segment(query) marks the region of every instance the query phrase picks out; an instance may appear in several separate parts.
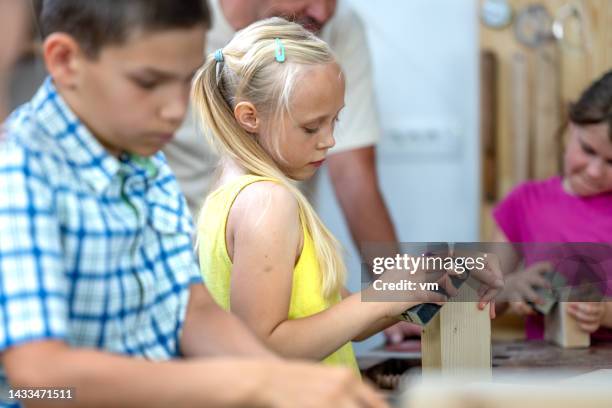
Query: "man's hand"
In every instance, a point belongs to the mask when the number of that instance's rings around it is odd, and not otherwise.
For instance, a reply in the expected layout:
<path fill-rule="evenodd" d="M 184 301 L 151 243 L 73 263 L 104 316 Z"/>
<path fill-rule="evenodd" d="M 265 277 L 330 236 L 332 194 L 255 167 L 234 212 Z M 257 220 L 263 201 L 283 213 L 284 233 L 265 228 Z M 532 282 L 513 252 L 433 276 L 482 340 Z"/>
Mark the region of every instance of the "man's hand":
<path fill-rule="evenodd" d="M 422 332 L 422 327 L 416 324 L 408 322 L 398 322 L 398 323 L 385 329 L 384 332 L 387 342 L 387 344 L 397 344 L 401 343 L 405 340 L 414 337 L 420 337 Z"/>

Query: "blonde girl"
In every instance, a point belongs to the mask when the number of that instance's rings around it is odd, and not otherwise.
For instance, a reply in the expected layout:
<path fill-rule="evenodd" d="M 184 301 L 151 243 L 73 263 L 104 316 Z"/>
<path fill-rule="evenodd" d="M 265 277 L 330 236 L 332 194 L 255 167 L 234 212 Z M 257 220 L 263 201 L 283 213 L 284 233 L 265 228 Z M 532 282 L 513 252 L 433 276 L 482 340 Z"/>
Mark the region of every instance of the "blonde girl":
<path fill-rule="evenodd" d="M 420 302 L 362 302 L 360 294 L 349 295 L 344 289 L 345 270 L 338 244 L 293 181 L 311 178 L 324 161 L 327 153 L 334 144 L 333 130 L 344 104 L 344 77 L 328 45 L 300 26 L 277 17 L 255 23 L 239 32 L 226 47 L 209 56 L 194 80 L 193 97 L 195 108 L 211 141 L 222 157 L 219 176 L 199 215 L 198 226 L 198 249 L 202 273 L 212 295 L 221 306 L 237 315 L 272 349 L 286 357 L 311 359 L 357 368 L 350 341 L 362 339 L 398 321 L 393 317 Z M 441 300 L 440 296 L 432 294 L 430 300 Z"/>

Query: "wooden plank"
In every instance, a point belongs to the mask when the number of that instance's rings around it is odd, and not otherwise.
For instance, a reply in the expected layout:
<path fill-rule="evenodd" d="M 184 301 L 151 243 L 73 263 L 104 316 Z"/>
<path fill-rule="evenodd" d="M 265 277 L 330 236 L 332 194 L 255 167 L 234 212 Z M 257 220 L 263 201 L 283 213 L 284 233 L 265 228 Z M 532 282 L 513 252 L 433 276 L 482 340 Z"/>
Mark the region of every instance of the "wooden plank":
<path fill-rule="evenodd" d="M 561 125 L 561 102 L 559 72 L 559 65 L 560 61 L 558 49 L 555 43 L 543 45 L 539 50 L 535 59 L 535 104 L 534 133 L 531 159 L 532 177 L 539 179 L 545 179 L 558 174 L 560 170 L 560 143 L 558 136 Z"/>
<path fill-rule="evenodd" d="M 461 287 L 452 302 L 447 302 L 431 321 L 424 327 L 421 340 L 423 374 L 440 374 L 452 376 L 462 376 L 468 374 L 482 379 L 491 377 L 491 325 L 488 306 L 482 311 L 477 309 L 477 302 L 470 301 L 478 297 L 467 280 Z"/>
<path fill-rule="evenodd" d="M 590 335 L 580 329 L 576 321 L 567 312 L 568 302 L 559 302 L 551 312 L 545 316 L 545 339 L 565 348 L 582 348 L 590 346 Z"/>
<path fill-rule="evenodd" d="M 530 112 L 529 77 L 527 61 L 525 55 L 521 53 L 514 54 L 512 62 L 512 132 L 514 145 L 513 154 L 514 159 L 513 180 L 515 185 L 529 179 L 530 175 L 529 169 L 530 157 Z"/>
<path fill-rule="evenodd" d="M 594 54 L 596 46 L 596 33 L 592 30 L 597 30 L 599 26 L 599 21 L 597 7 L 593 7 L 593 4 L 585 4 L 588 2 L 575 2 L 582 18 L 572 17 L 567 19 L 564 27 L 565 39 L 560 43 L 560 47 L 562 55 L 562 96 L 566 105 L 574 101 L 578 98 L 582 91 L 591 81 L 594 77 L 596 63 Z M 585 29 L 587 36 L 583 35 Z"/>
<path fill-rule="evenodd" d="M 482 165 L 483 200 L 491 202 L 495 200 L 497 195 L 496 170 L 496 165 L 497 139 L 496 135 L 497 121 L 496 117 L 497 111 L 497 61 L 495 53 L 491 51 L 481 51 L 480 70 L 480 106 L 481 124 L 480 128 L 483 158 Z"/>
<path fill-rule="evenodd" d="M 604 68 L 604 70 L 612 67 L 612 0 L 608 0 L 604 6 L 605 11 L 602 13 L 605 17 L 606 24 L 604 24 L 605 29 L 606 33 L 604 41 L 604 45 L 603 49 L 606 57 L 603 63 L 607 68 Z"/>

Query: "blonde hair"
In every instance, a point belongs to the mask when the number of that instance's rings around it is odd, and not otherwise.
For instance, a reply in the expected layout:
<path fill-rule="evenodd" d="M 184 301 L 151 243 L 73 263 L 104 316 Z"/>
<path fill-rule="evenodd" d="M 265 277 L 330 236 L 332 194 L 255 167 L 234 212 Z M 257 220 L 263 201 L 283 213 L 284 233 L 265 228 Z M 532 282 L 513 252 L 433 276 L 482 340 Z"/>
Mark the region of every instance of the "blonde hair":
<path fill-rule="evenodd" d="M 290 100 L 300 73 L 306 67 L 335 62 L 335 57 L 327 44 L 297 24 L 276 17 L 257 22 L 240 31 L 222 51 L 223 62 L 216 62 L 214 54 L 208 55 L 205 64 L 197 73 L 193 81 L 192 96 L 196 115 L 199 116 L 209 141 L 220 154 L 232 159 L 252 174 L 276 179 L 293 194 L 300 208 L 304 224 L 312 236 L 322 278 L 322 295 L 329 299 L 336 294 L 344 283 L 346 272 L 339 243 L 322 222 L 304 195 L 281 170 L 275 162 L 254 137 L 241 127 L 235 118 L 233 110 L 237 103 L 245 100 L 251 102 L 259 112 L 279 119 L 284 113 L 290 113 Z M 277 37 L 285 48 L 286 61 L 280 64 L 275 59 Z M 276 137 L 276 151 L 279 142 Z"/>

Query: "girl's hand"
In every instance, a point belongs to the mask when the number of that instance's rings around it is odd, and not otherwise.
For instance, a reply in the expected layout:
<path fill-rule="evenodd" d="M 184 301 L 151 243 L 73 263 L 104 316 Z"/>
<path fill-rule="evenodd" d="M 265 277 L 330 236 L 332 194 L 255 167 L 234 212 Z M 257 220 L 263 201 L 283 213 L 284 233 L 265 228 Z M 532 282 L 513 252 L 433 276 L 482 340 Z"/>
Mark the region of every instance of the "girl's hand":
<path fill-rule="evenodd" d="M 448 299 L 445 294 L 431 290 L 422 289 L 420 284 L 428 284 L 437 283 L 439 287 L 444 288 L 444 282 L 439 278 L 444 275 L 420 269 L 413 273 L 409 271 L 396 268 L 386 270 L 382 275 L 375 277 L 379 284 L 374 283 L 362 291 L 362 297 L 373 299 L 380 303 L 382 313 L 381 317 L 388 318 L 395 318 L 408 309 L 423 303 L 434 303 L 441 305 Z M 390 287 L 384 285 L 396 285 L 401 283 L 408 280 L 413 284 L 412 289 L 397 291 L 390 289 L 384 289 Z M 382 288 L 382 290 L 376 290 L 375 287 Z"/>
<path fill-rule="evenodd" d="M 587 333 L 593 333 L 600 327 L 605 315 L 605 308 L 603 303 L 595 302 L 572 302 L 568 304 L 567 310 L 570 316 L 572 316 L 577 322 L 580 329 Z"/>
<path fill-rule="evenodd" d="M 524 302 L 520 301 L 516 302 L 510 302 L 509 305 L 511 312 L 520 316 L 524 316 L 536 314 L 534 310 L 531 306 Z"/>
<path fill-rule="evenodd" d="M 545 289 L 550 289 L 551 285 L 544 275 L 548 273 L 552 272 L 553 268 L 551 262 L 538 262 L 526 268 L 508 275 L 503 293 L 503 300 L 511 302 L 512 309 L 520 314 L 527 314 L 525 307 L 529 307 L 526 302 L 541 304 L 545 301 L 537 294 L 536 290 L 540 288 Z"/>
<path fill-rule="evenodd" d="M 490 253 L 491 254 L 483 254 L 485 266 L 482 270 L 474 269 L 472 275 L 482 283 L 478 291 L 479 299 L 478 309 L 483 310 L 488 303 L 490 303 L 490 318 L 495 319 L 495 298 L 504 286 L 504 280 L 500 262 L 498 257 L 494 254 Z"/>
<path fill-rule="evenodd" d="M 413 301 L 401 302 L 397 301 L 385 302 L 381 304 L 384 309 L 384 317 L 399 320 L 399 316 L 407 310 L 424 303 L 429 303 L 436 304 L 442 306 L 445 304 L 446 298 L 444 295 L 434 292 L 428 292 L 425 296 L 428 298 L 425 300 Z M 423 295 L 419 295 L 419 299 L 423 299 Z"/>

